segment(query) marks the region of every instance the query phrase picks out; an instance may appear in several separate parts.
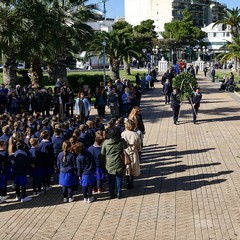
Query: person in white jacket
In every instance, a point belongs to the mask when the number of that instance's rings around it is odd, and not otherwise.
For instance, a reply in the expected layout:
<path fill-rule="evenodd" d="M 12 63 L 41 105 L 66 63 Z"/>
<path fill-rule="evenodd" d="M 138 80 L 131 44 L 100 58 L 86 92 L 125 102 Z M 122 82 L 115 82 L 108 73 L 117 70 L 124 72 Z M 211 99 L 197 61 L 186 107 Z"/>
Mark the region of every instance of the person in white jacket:
<path fill-rule="evenodd" d="M 139 176 L 140 174 L 140 167 L 139 152 L 141 152 L 141 141 L 140 137 L 136 131 L 134 131 L 136 127 L 134 121 L 128 119 L 125 123 L 125 130 L 126 131 L 122 132 L 121 137 L 127 142 L 128 146 L 127 150 L 126 148 L 125 150 L 128 155 L 130 159 L 130 163 L 126 165 L 126 187 L 129 189 L 133 188 L 133 177 Z"/>
<path fill-rule="evenodd" d="M 88 120 L 90 114 L 91 106 L 88 99 L 85 96 L 84 98 L 84 94 L 85 93 L 81 92 L 78 94 L 78 98 L 76 100 L 75 105 L 75 109 L 78 115 L 80 115 L 81 122 L 84 123 Z"/>

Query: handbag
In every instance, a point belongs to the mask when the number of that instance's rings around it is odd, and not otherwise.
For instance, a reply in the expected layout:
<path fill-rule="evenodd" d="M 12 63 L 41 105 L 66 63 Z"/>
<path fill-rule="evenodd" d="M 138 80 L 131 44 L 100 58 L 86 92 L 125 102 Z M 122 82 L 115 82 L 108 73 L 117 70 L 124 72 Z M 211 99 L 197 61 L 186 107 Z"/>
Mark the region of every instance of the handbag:
<path fill-rule="evenodd" d="M 125 151 L 124 150 L 123 157 L 124 163 L 125 165 L 129 165 L 131 162 L 131 160 L 129 154 Z"/>

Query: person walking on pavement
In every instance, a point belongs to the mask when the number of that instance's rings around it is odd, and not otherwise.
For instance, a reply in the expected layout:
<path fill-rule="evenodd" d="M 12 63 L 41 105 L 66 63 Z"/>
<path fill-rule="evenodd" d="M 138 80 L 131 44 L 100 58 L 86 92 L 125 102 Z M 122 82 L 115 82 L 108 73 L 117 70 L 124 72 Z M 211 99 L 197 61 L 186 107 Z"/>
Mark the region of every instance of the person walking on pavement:
<path fill-rule="evenodd" d="M 193 114 L 193 123 L 196 124 L 196 121 L 198 110 L 200 106 L 200 102 L 202 98 L 202 93 L 201 95 L 200 89 L 201 88 L 197 87 L 194 93 L 191 94 L 190 101 L 192 106 Z"/>
<path fill-rule="evenodd" d="M 163 93 L 165 96 L 165 104 L 169 104 L 170 102 L 170 98 L 172 90 L 172 87 L 170 81 L 169 83 L 169 79 L 166 79 L 164 83 L 163 84 Z"/>
<path fill-rule="evenodd" d="M 171 101 L 171 105 L 173 112 L 173 118 L 174 124 L 178 124 L 177 123 L 179 117 L 180 107 L 181 106 L 180 95 L 179 96 L 177 88 L 173 88 L 173 92 L 172 92 L 170 97 Z"/>

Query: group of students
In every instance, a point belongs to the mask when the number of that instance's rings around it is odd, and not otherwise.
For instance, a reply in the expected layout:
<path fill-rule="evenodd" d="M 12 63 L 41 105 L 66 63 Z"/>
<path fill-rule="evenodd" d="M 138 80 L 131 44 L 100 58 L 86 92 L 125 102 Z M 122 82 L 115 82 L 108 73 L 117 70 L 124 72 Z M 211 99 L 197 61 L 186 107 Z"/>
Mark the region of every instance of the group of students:
<path fill-rule="evenodd" d="M 98 116 L 94 121 L 88 120 L 84 125 L 78 115 L 66 122 L 62 120 L 60 115 L 55 116 L 41 120 L 38 113 L 34 116 L 26 114 L 19 114 L 15 116 L 11 116 L 7 113 L 0 115 L 0 128 L 1 132 L 0 143 L 0 203 L 5 202 L 8 197 L 7 192 L 8 181 L 13 180 L 16 196 L 16 200 L 23 202 L 30 201 L 32 198 L 26 195 L 26 191 L 28 184 L 28 180 L 31 179 L 33 195 L 38 195 L 51 189 L 51 178 L 54 173 L 59 173 L 59 183 L 62 187 L 63 197 L 63 202 L 70 202 L 74 201 L 73 192 L 81 184 L 84 202 L 92 202 L 94 199 L 92 194 L 94 191 L 102 193 L 104 181 L 108 178 L 110 198 L 121 197 L 123 175 L 126 173 L 126 184 L 129 189 L 133 187 L 133 176 L 138 176 L 140 173 L 140 155 L 142 144 L 143 135 L 145 131 L 139 108 L 135 105 L 124 124 L 123 118 L 119 118 L 117 121 L 111 120 L 105 128 Z M 124 150 L 130 157 L 131 161 L 124 164 Z"/>

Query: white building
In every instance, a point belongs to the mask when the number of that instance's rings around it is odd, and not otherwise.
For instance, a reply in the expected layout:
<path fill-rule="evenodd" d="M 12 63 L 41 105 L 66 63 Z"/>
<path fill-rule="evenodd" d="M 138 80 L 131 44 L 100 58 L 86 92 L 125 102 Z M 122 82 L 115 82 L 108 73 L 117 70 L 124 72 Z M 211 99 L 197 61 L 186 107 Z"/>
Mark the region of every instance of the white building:
<path fill-rule="evenodd" d="M 184 9 L 188 9 L 188 11 L 192 14 L 195 25 L 201 27 L 208 25 L 213 22 L 217 21 L 222 14 L 223 10 L 226 6 L 215 1 L 209 0 L 125 0 L 125 20 L 134 26 L 138 25 L 142 21 L 149 19 L 154 20 L 155 28 L 155 32 L 161 33 L 164 29 L 164 24 L 170 22 L 174 19 L 178 20 L 182 18 L 182 13 Z"/>
<path fill-rule="evenodd" d="M 225 27 L 223 24 L 219 24 L 213 27 L 214 23 L 211 23 L 211 24 L 203 28 L 202 27 L 202 31 L 206 32 L 208 37 L 204 38 L 204 42 L 208 43 L 207 44 L 208 49 L 211 50 L 217 51 L 227 42 L 231 42 L 232 40 L 230 26 Z"/>

